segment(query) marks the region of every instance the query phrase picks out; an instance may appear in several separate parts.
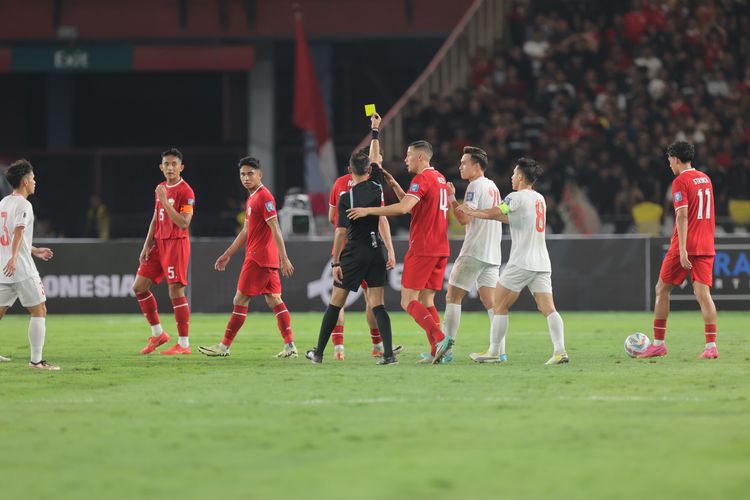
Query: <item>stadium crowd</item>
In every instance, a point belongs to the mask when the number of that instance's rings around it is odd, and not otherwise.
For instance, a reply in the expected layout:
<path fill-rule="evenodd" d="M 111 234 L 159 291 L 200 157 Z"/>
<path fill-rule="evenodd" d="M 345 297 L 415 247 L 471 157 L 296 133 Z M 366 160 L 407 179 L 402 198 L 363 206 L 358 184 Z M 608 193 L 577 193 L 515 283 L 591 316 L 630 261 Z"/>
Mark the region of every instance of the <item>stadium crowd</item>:
<path fill-rule="evenodd" d="M 545 166 L 546 176 L 537 186 L 547 197 L 552 232 L 632 231 L 634 213 L 659 218 L 671 214 L 669 201 L 672 176 L 664 155 L 667 145 L 677 139 L 692 141 L 697 147 L 697 167 L 713 179 L 718 222 L 731 231 L 730 200 L 749 200 L 750 192 L 750 4 L 734 0 L 639 0 L 595 3 L 590 1 L 536 2 L 537 13 L 530 12 L 527 2 L 516 0 L 509 14 L 507 43 L 490 50 L 480 50 L 472 61 L 469 86 L 448 97 L 434 99 L 430 106 L 411 101 L 405 120 L 406 140 L 425 138 L 437 147 L 433 163 L 451 180 L 458 180 L 459 159 L 464 145 L 479 145 L 487 150 L 493 163 L 489 173 L 506 195 L 514 159 L 531 155 Z M 594 213 L 593 226 L 586 209 Z"/>

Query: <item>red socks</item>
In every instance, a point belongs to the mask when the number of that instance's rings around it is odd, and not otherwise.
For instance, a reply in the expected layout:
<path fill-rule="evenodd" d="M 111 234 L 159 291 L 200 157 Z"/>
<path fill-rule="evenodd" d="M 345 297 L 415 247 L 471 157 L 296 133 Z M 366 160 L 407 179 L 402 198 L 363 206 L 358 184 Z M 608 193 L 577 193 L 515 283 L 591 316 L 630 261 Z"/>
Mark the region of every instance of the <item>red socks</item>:
<path fill-rule="evenodd" d="M 375 328 L 377 329 L 370 329 L 370 333 L 371 339 L 373 345 L 381 344 L 382 342 L 382 338 L 381 338 L 379 329 Z"/>
<path fill-rule="evenodd" d="M 705 324 L 705 330 L 704 328 L 706 343 L 716 343 L 717 328 L 717 324 Z"/>
<path fill-rule="evenodd" d="M 150 325 L 158 325 L 160 322 L 157 310 L 157 303 L 153 294 L 149 291 L 136 294 L 136 297 L 141 310 Z"/>
<path fill-rule="evenodd" d="M 172 300 L 175 318 L 177 325 L 178 335 L 181 337 L 188 337 L 190 310 L 188 303 L 187 297 L 179 297 Z"/>
<path fill-rule="evenodd" d="M 339 345 L 343 345 L 344 341 L 344 325 L 336 325 L 332 332 L 332 341 L 334 346 Z"/>
<path fill-rule="evenodd" d="M 247 315 L 248 310 L 247 306 L 234 305 L 232 314 L 227 325 L 222 343 L 225 347 L 230 347 L 239 330 L 243 325 Z"/>
<path fill-rule="evenodd" d="M 440 319 L 439 314 L 435 306 L 434 305 L 427 308 L 428 311 L 431 315 L 435 323 L 440 327 Z"/>
<path fill-rule="evenodd" d="M 667 319 L 661 320 L 655 319 L 653 323 L 653 330 L 654 340 L 659 340 L 663 341 L 665 339 Z"/>
<path fill-rule="evenodd" d="M 294 342 L 294 339 L 291 327 L 291 317 L 284 303 L 283 302 L 272 309 L 276 317 L 278 328 L 280 333 L 283 338 L 285 345 Z"/>
<path fill-rule="evenodd" d="M 414 300 L 409 303 L 407 310 L 408 314 L 424 329 L 427 334 L 428 340 L 431 346 L 431 352 L 434 356 L 435 348 L 435 344 L 443 340 L 444 335 L 439 326 L 435 321 L 433 316 L 429 310 L 422 304 L 416 300 Z"/>

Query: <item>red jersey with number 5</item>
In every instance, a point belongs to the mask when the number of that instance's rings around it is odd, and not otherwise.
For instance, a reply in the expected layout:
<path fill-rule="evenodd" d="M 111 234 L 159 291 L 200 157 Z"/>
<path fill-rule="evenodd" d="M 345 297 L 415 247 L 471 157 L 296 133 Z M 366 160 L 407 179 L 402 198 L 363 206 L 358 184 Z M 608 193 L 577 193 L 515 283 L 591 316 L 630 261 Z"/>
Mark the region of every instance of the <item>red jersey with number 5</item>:
<path fill-rule="evenodd" d="M 277 217 L 277 214 L 274 197 L 266 187 L 262 185 L 248 196 L 246 204 L 246 214 L 247 234 L 245 260 L 255 261 L 260 267 L 279 268 L 279 259 L 278 250 L 268 223 L 270 219 Z"/>
<path fill-rule="evenodd" d="M 187 213 L 192 214 L 195 202 L 195 196 L 191 188 L 183 178 L 179 182 L 171 186 L 167 185 L 166 181 L 159 184 L 166 186 L 168 203 L 175 208 L 178 213 L 183 214 Z M 190 237 L 188 229 L 183 229 L 176 225 L 171 219 L 163 206 L 155 195 L 155 208 L 156 226 L 154 236 L 157 239 L 181 239 Z"/>
<path fill-rule="evenodd" d="M 715 227 L 714 192 L 710 178 L 705 174 L 692 168 L 684 171 L 675 178 L 672 184 L 672 195 L 675 215 L 681 210 L 687 210 L 688 220 L 686 247 L 688 255 L 703 255 L 710 256 L 715 255 L 714 239 Z M 679 243 L 676 223 L 670 245 L 669 252 L 679 254 Z"/>
<path fill-rule="evenodd" d="M 433 168 L 429 167 L 413 178 L 406 195 L 415 197 L 420 201 L 411 209 L 410 238 L 409 252 L 416 256 L 450 256 L 448 237 L 448 190 L 446 181 L 443 175 Z"/>

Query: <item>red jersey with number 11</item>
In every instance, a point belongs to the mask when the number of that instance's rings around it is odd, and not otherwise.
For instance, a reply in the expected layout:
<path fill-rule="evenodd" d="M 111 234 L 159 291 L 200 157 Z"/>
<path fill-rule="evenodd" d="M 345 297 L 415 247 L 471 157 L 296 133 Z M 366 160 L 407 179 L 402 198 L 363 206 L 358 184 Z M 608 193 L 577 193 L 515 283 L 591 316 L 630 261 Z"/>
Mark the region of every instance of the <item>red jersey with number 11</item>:
<path fill-rule="evenodd" d="M 675 215 L 681 210 L 688 210 L 688 227 L 686 245 L 688 255 L 701 255 L 710 256 L 715 255 L 714 239 L 715 227 L 714 192 L 710 178 L 705 174 L 692 168 L 684 171 L 675 178 L 672 184 L 672 193 Z M 679 243 L 676 223 L 670 245 L 669 252 L 679 255 Z"/>
<path fill-rule="evenodd" d="M 410 238 L 409 252 L 416 256 L 450 256 L 448 237 L 448 190 L 446 181 L 443 175 L 430 166 L 414 177 L 406 193 L 407 196 L 413 196 L 420 201 L 411 209 Z"/>

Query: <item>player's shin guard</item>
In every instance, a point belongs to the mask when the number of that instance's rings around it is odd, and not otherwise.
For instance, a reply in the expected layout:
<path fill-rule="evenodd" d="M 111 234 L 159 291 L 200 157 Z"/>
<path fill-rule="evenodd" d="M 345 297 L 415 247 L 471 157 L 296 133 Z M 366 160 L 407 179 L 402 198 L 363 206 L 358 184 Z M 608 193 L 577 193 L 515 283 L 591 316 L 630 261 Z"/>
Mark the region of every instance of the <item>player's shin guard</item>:
<path fill-rule="evenodd" d="M 562 319 L 558 312 L 556 311 L 547 316 L 547 321 L 551 339 L 554 350 L 554 354 L 561 354 L 565 352 L 564 339 L 564 324 Z"/>
<path fill-rule="evenodd" d="M 666 319 L 655 319 L 653 323 L 653 332 L 654 340 L 660 343 L 664 341 L 666 333 L 666 329 L 667 321 Z"/>
<path fill-rule="evenodd" d="M 717 333 L 717 324 L 705 324 L 704 330 L 705 334 L 705 340 L 707 345 L 715 345 Z"/>
<path fill-rule="evenodd" d="M 337 325 L 333 327 L 332 337 L 332 341 L 334 346 L 339 345 L 343 345 L 344 341 L 344 325 Z"/>
<path fill-rule="evenodd" d="M 283 302 L 273 308 L 274 313 L 277 321 L 277 325 L 280 333 L 283 338 L 285 344 L 294 343 L 294 338 L 291 326 L 291 319 L 290 314 L 285 304 Z"/>
<path fill-rule="evenodd" d="M 382 340 L 384 351 L 384 359 L 393 356 L 392 341 L 392 335 L 391 324 L 389 316 L 383 305 L 380 305 L 373 308 L 373 313 L 376 319 Z"/>
<path fill-rule="evenodd" d="M 28 333 L 31 354 L 30 361 L 34 363 L 38 363 L 42 361 L 43 348 L 46 334 L 46 318 L 42 317 L 31 317 L 29 322 Z"/>
<path fill-rule="evenodd" d="M 187 297 L 178 297 L 173 299 L 172 298 L 173 309 L 179 337 L 179 345 L 184 348 L 189 347 L 189 341 L 188 339 L 189 331 L 190 309 L 188 303 Z"/>
<path fill-rule="evenodd" d="M 431 346 L 431 351 L 434 355 L 435 344 L 443 340 L 444 336 L 440 329 L 438 324 L 436 324 L 432 315 L 425 306 L 415 299 L 408 304 L 407 311 L 417 324 L 424 329 L 426 333 Z"/>
<path fill-rule="evenodd" d="M 324 313 L 320 329 L 317 347 L 316 348 L 316 354 L 322 357 L 329 339 L 336 324 L 341 308 L 330 303 Z"/>
<path fill-rule="evenodd" d="M 160 324 L 157 302 L 150 290 L 145 292 L 136 294 L 137 301 L 141 310 L 148 322 L 153 328 Z M 152 335 L 157 336 L 161 334 L 161 331 L 154 330 Z"/>
<path fill-rule="evenodd" d="M 455 339 L 460 325 L 461 313 L 461 304 L 455 304 L 447 303 L 443 320 L 443 327 L 445 335 L 447 335 Z"/>
<path fill-rule="evenodd" d="M 228 348 L 230 347 L 238 332 L 243 325 L 247 315 L 248 310 L 248 306 L 234 305 L 232 314 L 231 315 L 225 331 L 224 337 L 221 343 Z"/>
<path fill-rule="evenodd" d="M 370 332 L 371 340 L 373 345 L 375 346 L 381 344 L 383 341 L 380 333 L 380 329 L 379 328 L 373 329 L 371 327 Z"/>

